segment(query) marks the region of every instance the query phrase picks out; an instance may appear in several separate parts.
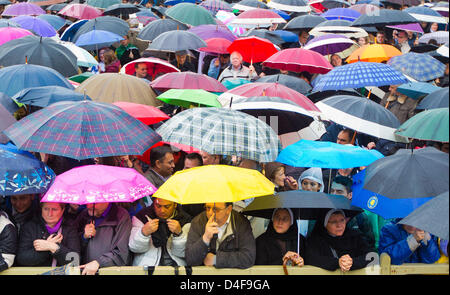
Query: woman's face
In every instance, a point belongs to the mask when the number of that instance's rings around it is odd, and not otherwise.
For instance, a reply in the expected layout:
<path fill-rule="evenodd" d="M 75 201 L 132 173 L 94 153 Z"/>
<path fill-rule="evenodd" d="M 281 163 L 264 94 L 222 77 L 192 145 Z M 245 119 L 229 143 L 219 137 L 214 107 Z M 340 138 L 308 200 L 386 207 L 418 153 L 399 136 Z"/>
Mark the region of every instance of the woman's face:
<path fill-rule="evenodd" d="M 280 234 L 287 232 L 291 224 L 291 217 L 289 213 L 286 209 L 278 209 L 274 215 L 273 220 L 273 226 L 275 231 Z"/>
<path fill-rule="evenodd" d="M 302 190 L 307 191 L 319 192 L 321 187 L 321 184 L 317 182 L 310 179 L 303 179 L 301 183 Z"/>
<path fill-rule="evenodd" d="M 434 32 L 438 30 L 438 24 L 436 23 L 432 23 L 431 27 L 429 28 Z"/>
<path fill-rule="evenodd" d="M 64 210 L 59 203 L 44 203 L 42 206 L 42 216 L 45 221 L 48 225 L 54 226 L 60 219 L 62 216 L 64 212 Z"/>
<path fill-rule="evenodd" d="M 366 45 L 366 41 L 365 38 L 361 37 L 358 39 L 358 44 L 361 46 Z"/>
<path fill-rule="evenodd" d="M 338 214 L 332 214 L 330 217 L 326 226 L 326 229 L 329 234 L 335 236 L 342 236 L 345 230 L 346 226 L 346 222 L 345 217 L 340 213 L 336 213 Z"/>
<path fill-rule="evenodd" d="M 285 174 L 284 167 L 281 167 L 279 170 L 278 168 L 274 175 L 274 179 L 273 182 L 280 187 L 283 187 L 285 185 L 285 181 L 286 177 Z"/>
<path fill-rule="evenodd" d="M 100 50 L 99 53 L 99 58 L 101 62 L 104 62 L 104 56 L 105 50 Z"/>

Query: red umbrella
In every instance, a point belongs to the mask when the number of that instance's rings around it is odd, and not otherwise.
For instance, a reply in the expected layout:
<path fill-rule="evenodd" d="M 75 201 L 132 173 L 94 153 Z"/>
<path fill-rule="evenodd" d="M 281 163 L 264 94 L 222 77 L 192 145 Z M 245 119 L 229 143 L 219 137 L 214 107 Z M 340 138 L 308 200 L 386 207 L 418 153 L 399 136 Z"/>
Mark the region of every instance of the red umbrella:
<path fill-rule="evenodd" d="M 226 96 L 237 95 L 243 97 L 263 96 L 278 97 L 286 99 L 291 101 L 309 111 L 313 111 L 320 112 L 320 111 L 311 100 L 302 94 L 288 87 L 278 83 L 270 83 L 255 82 L 251 83 L 245 84 L 234 88 L 221 95 Z"/>
<path fill-rule="evenodd" d="M 128 102 L 114 102 L 113 104 L 119 107 L 133 117 L 137 119 L 143 123 L 147 125 L 151 125 L 170 118 L 169 116 L 157 108 L 153 106 L 151 106 L 140 104 Z"/>
<path fill-rule="evenodd" d="M 212 53 L 222 54 L 226 54 L 228 53 L 227 49 L 232 43 L 232 42 L 226 39 L 222 38 L 213 38 L 205 40 L 207 47 L 203 47 L 198 49 L 200 51 Z"/>
<path fill-rule="evenodd" d="M 164 91 L 171 89 L 202 89 L 206 91 L 215 92 L 226 92 L 228 89 L 222 84 L 215 79 L 203 74 L 201 74 L 190 72 L 178 72 L 174 73 L 168 73 L 161 76 L 156 79 L 149 84 L 152 88 Z"/>
<path fill-rule="evenodd" d="M 301 48 L 289 48 L 276 53 L 271 56 L 262 63 L 266 67 L 295 72 L 301 72 L 305 71 L 311 73 L 325 74 L 332 70 L 333 66 L 328 62 L 326 58 L 319 53 L 314 51 Z"/>
<path fill-rule="evenodd" d="M 72 3 L 74 4 L 69 4 L 59 11 L 58 14 L 59 14 L 71 17 L 78 19 L 93 19 L 102 15 L 102 11 L 94 7 L 90 6 L 86 4 Z"/>
<path fill-rule="evenodd" d="M 242 55 L 244 61 L 251 63 L 257 62 L 261 62 L 265 60 L 279 51 L 277 49 L 272 42 L 266 39 L 254 36 L 244 37 L 236 39 L 227 49 L 229 53 L 236 51 Z"/>
<path fill-rule="evenodd" d="M 287 23 L 280 15 L 273 11 L 266 9 L 258 8 L 245 11 L 240 14 L 229 23 L 232 25 L 237 25 L 237 26 L 250 28 L 257 27 L 268 27 L 273 24 L 280 23 Z"/>
<path fill-rule="evenodd" d="M 153 78 L 156 74 L 161 73 L 181 72 L 180 70 L 173 65 L 168 62 L 161 59 L 152 57 L 146 58 L 140 58 L 132 61 L 126 64 L 121 68 L 120 72 L 125 73 L 129 75 L 134 75 L 136 71 L 135 70 L 135 64 L 140 63 L 146 63 L 148 70 L 147 74 Z"/>

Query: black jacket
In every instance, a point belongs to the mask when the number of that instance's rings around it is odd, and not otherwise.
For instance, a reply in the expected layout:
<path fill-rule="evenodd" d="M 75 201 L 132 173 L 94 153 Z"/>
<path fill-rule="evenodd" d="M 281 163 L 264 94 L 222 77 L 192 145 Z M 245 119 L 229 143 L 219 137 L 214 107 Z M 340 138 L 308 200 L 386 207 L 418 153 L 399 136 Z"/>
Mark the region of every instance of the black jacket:
<path fill-rule="evenodd" d="M 14 225 L 9 219 L 6 213 L 0 210 L 0 272 L 7 269 L 9 267 L 8 260 L 11 265 L 14 260 L 17 250 L 17 244 L 18 240 L 16 227 Z"/>

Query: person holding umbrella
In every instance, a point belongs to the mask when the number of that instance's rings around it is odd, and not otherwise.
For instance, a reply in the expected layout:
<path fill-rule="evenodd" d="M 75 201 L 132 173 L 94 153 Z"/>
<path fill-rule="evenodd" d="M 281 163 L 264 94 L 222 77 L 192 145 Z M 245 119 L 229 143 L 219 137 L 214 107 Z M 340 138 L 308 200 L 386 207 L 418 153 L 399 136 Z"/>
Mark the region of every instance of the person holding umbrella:
<path fill-rule="evenodd" d="M 219 54 L 218 58 L 213 58 L 210 63 L 207 75 L 213 78 L 218 79 L 219 75 L 223 72 L 224 69 L 230 66 L 230 55 L 228 54 Z"/>
<path fill-rule="evenodd" d="M 231 65 L 223 70 L 218 79 L 221 83 L 227 80 L 235 79 L 242 78 L 240 79 L 252 80 L 256 79 L 258 76 L 252 64 L 248 68 L 242 64 L 243 60 L 242 56 L 239 52 L 235 51 L 230 54 Z"/>

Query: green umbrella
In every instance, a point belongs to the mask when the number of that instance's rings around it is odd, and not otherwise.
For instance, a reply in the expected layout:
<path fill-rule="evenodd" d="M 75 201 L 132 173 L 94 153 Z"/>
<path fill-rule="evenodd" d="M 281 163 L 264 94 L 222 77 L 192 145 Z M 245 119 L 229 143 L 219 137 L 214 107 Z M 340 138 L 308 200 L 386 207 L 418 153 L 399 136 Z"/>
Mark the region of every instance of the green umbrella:
<path fill-rule="evenodd" d="M 210 24 L 216 24 L 214 18 L 210 12 L 206 9 L 200 6 L 196 5 L 192 3 L 180 3 L 166 10 L 166 15 L 173 19 L 174 19 L 184 24 L 194 26 Z"/>
<path fill-rule="evenodd" d="M 68 79 L 70 80 L 79 83 L 81 83 L 90 77 L 94 75 L 94 73 L 90 72 L 84 72 L 84 73 L 76 75 L 73 76 Z"/>
<path fill-rule="evenodd" d="M 415 115 L 401 125 L 395 132 L 396 134 L 407 137 L 421 140 L 443 142 L 449 142 L 449 108 L 438 108 L 424 111 Z"/>
<path fill-rule="evenodd" d="M 183 107 L 188 108 L 192 106 L 222 107 L 218 100 L 217 101 L 218 96 L 202 89 L 171 89 L 156 97 L 166 103 Z"/>

